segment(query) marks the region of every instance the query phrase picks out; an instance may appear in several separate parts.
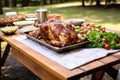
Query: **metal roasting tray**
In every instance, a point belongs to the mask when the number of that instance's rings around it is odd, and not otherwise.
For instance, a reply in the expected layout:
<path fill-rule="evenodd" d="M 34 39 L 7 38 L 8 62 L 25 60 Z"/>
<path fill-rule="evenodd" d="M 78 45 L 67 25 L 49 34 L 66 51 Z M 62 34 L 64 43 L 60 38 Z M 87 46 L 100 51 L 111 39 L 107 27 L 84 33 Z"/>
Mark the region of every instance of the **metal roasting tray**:
<path fill-rule="evenodd" d="M 65 52 L 79 48 L 82 48 L 80 47 L 86 45 L 84 44 L 91 42 L 87 40 L 86 40 L 82 42 L 71 45 L 63 47 L 56 47 L 51 45 L 47 43 L 37 39 L 27 34 L 30 32 L 24 32 L 22 33 L 28 37 L 26 38 L 28 38 L 34 41 L 39 43 L 40 44 L 41 44 L 54 51 L 60 53 Z"/>

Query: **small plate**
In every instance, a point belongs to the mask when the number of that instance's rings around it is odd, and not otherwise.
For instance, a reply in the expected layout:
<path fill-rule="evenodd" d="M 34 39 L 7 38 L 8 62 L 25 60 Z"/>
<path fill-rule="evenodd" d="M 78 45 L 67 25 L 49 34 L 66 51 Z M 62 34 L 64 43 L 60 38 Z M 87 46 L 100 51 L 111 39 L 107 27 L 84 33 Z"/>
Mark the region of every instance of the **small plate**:
<path fill-rule="evenodd" d="M 12 23 L 16 26 L 23 27 L 24 26 L 31 25 L 36 21 L 17 21 Z"/>
<path fill-rule="evenodd" d="M 26 18 L 25 20 L 30 21 L 34 21 L 38 19 L 36 18 Z"/>
<path fill-rule="evenodd" d="M 26 26 L 24 27 L 20 29 L 19 28 L 19 32 L 24 33 L 22 32 L 27 32 L 32 31 L 38 29 L 34 26 Z"/>
<path fill-rule="evenodd" d="M 35 14 L 26 14 L 25 16 L 28 18 L 34 18 L 35 16 Z"/>

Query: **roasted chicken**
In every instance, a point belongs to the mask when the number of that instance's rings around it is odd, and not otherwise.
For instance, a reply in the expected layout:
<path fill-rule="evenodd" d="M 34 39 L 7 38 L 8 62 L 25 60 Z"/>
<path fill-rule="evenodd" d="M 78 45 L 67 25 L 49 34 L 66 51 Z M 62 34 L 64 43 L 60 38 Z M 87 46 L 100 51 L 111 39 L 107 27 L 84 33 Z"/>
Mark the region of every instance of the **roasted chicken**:
<path fill-rule="evenodd" d="M 42 24 L 38 24 L 37 26 L 39 26 L 39 29 L 35 31 L 29 33 L 29 35 L 30 35 L 38 39 L 44 39 L 47 43 L 52 45 L 54 46 L 61 47 L 70 45 L 76 43 L 80 42 L 80 40 L 79 40 L 77 35 L 74 31 L 72 26 L 69 24 L 57 19 L 51 19 Z"/>

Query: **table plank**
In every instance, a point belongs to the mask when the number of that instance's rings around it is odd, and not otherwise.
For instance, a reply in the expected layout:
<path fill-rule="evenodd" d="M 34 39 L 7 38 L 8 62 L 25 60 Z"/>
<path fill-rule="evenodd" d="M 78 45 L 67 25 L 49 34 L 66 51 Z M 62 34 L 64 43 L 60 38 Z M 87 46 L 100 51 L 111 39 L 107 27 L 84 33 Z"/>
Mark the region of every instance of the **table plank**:
<path fill-rule="evenodd" d="M 119 58 L 120 60 L 120 52 L 116 52 L 118 53 L 113 54 L 114 56 Z"/>
<path fill-rule="evenodd" d="M 105 63 L 95 60 L 97 61 L 93 61 L 78 68 L 85 70 L 86 73 L 85 74 L 87 75 L 100 70 L 98 69 L 106 64 L 103 64 Z"/>
<path fill-rule="evenodd" d="M 109 64 L 113 62 L 118 62 L 120 59 L 112 55 L 110 55 L 106 57 L 99 60 L 100 61 L 106 64 Z"/>
<path fill-rule="evenodd" d="M 114 56 L 112 55 L 114 54 L 108 56 L 97 60 L 89 63 L 78 68 L 85 70 L 86 71 L 86 75 L 89 74 L 94 73 L 92 72 L 99 71 L 101 68 L 101 70 L 106 68 L 106 67 L 115 65 L 116 64 L 120 63 L 120 58 L 118 58 Z M 116 53 L 113 55 L 117 54 L 115 55 L 120 55 L 120 52 Z"/>

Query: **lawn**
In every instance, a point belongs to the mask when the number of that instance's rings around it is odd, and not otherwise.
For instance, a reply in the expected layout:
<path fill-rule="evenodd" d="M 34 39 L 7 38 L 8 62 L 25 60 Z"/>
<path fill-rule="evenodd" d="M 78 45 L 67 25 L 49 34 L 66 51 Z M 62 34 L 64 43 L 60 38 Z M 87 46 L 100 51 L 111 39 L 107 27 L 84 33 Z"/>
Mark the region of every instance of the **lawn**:
<path fill-rule="evenodd" d="M 85 19 L 85 23 L 91 23 L 104 26 L 104 27 L 109 28 L 115 30 L 120 30 L 120 9 L 111 8 L 107 9 L 103 8 L 103 6 L 99 7 L 88 6 L 88 3 L 86 3 L 87 5 L 87 7 L 81 7 L 81 2 L 67 2 L 69 3 L 56 4 L 44 6 L 32 6 L 26 7 L 10 8 L 4 8 L 4 13 L 10 11 L 15 11 L 19 13 L 20 14 L 35 13 L 35 10 L 39 8 L 47 8 L 50 12 L 54 13 L 58 13 L 62 15 L 62 19 L 65 20 L 69 19 L 70 18 L 81 18 Z M 0 15 L 0 17 L 2 17 L 5 15 Z"/>

